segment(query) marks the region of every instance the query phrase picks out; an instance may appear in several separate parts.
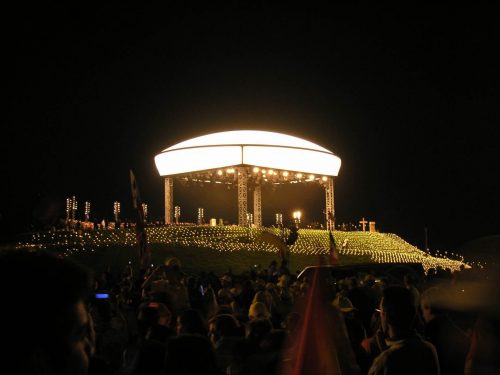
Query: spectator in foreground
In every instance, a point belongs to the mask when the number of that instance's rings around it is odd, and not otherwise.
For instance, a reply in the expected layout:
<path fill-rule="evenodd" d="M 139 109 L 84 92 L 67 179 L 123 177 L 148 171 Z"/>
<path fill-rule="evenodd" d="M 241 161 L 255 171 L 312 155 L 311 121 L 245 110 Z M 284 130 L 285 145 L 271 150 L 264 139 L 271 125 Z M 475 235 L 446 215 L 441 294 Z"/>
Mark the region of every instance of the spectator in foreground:
<path fill-rule="evenodd" d="M 361 356 L 357 358 L 360 366 L 362 374 L 367 374 L 375 358 L 377 358 L 384 350 L 388 349 L 386 342 L 386 337 L 384 332 L 381 326 L 379 312 L 375 313 L 373 321 L 374 333 L 370 336 L 362 340 L 360 345 L 361 347 Z"/>
<path fill-rule="evenodd" d="M 440 375 L 438 358 L 435 347 L 430 343 L 424 340 L 414 331 L 413 326 L 416 315 L 416 310 L 412 293 L 406 288 L 399 286 L 392 286 L 384 289 L 380 307 L 380 316 L 382 328 L 387 338 L 388 349 L 384 350 L 374 361 L 368 373 L 369 375 L 390 374 L 415 374 Z"/>
<path fill-rule="evenodd" d="M 0 256 L 0 293 L 5 303 L 0 312 L 0 328 L 3 345 L 3 359 L 0 365 L 0 373 L 36 374 L 79 375 L 87 374 L 94 348 L 95 337 L 92 322 L 85 303 L 92 289 L 92 282 L 90 273 L 79 265 L 64 258 L 58 258 L 42 251 L 32 252 L 21 250 L 4 252 Z"/>
<path fill-rule="evenodd" d="M 354 354 L 359 365 L 362 361 L 360 360 L 365 358 L 365 354 L 361 346 L 361 342 L 366 338 L 366 332 L 362 321 L 356 315 L 357 311 L 349 299 L 339 294 L 332 302 L 332 304 L 342 315 L 347 331 L 348 337 Z"/>
<path fill-rule="evenodd" d="M 419 307 L 420 301 L 420 293 L 418 289 L 415 284 L 416 284 L 414 277 L 411 273 L 406 273 L 404 276 L 404 284 L 407 289 L 411 291 L 414 300 L 415 306 Z"/>
<path fill-rule="evenodd" d="M 441 375 L 449 375 L 464 374 L 465 362 L 470 343 L 466 333 L 460 329 L 450 317 L 447 310 L 447 304 L 449 304 L 449 297 L 445 289 L 436 286 L 428 289 L 423 292 L 421 298 L 421 309 L 423 318 L 425 322 L 424 330 L 426 339 L 434 345 L 436 349 L 440 363 Z"/>
<path fill-rule="evenodd" d="M 177 318 L 176 331 L 177 335 L 186 334 L 198 334 L 206 337 L 208 333 L 204 319 L 201 314 L 198 310 L 189 308 L 190 309 L 183 310 Z"/>
<path fill-rule="evenodd" d="M 271 319 L 271 315 L 268 310 L 265 304 L 261 302 L 253 302 L 249 309 L 248 317 L 250 320 L 259 319 Z"/>
<path fill-rule="evenodd" d="M 174 338 L 169 342 L 166 359 L 165 372 L 166 375 L 197 375 L 201 374 L 212 375 L 224 375 L 217 367 L 216 358 L 214 350 L 208 338 L 198 335 L 184 334 Z"/>
<path fill-rule="evenodd" d="M 232 314 L 219 314 L 210 319 L 209 324 L 209 331 L 208 335 L 215 351 L 217 366 L 221 371 L 226 372 L 227 369 L 233 361 L 234 355 L 234 349 L 236 345 L 242 342 L 244 338 L 244 332 L 238 320 Z"/>

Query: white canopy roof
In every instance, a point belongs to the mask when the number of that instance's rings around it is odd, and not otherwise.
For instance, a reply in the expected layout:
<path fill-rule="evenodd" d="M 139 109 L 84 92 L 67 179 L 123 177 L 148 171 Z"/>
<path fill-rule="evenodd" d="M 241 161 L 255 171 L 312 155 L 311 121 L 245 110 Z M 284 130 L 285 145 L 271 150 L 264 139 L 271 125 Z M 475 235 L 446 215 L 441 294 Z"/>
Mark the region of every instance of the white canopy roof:
<path fill-rule="evenodd" d="M 330 151 L 318 145 L 303 139 L 280 133 L 261 131 L 240 130 L 214 133 L 186 140 L 170 147 L 155 156 L 155 164 L 161 176 L 167 176 L 241 165 L 247 165 L 331 176 L 337 176 L 341 165 L 341 160 Z"/>

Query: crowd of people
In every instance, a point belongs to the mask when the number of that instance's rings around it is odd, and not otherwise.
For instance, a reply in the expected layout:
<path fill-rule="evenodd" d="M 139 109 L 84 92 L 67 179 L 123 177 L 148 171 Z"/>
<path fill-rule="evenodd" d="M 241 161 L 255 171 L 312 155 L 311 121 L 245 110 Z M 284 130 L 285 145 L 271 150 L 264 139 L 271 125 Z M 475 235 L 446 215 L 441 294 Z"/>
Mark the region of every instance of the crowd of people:
<path fill-rule="evenodd" d="M 40 251 L 10 250 L 0 256 L 0 293 L 4 301 L 0 317 L 3 346 L 2 373 L 41 374 L 137 375 L 200 374 L 370 374 L 461 374 L 470 375 L 499 373 L 498 304 L 491 294 L 487 304 L 463 301 L 467 289 L 489 278 L 468 269 L 453 273 L 442 270 L 431 271 L 421 280 L 408 273 L 400 283 L 376 277 L 369 273 L 357 274 L 327 283 L 315 277 L 300 279 L 288 269 L 286 261 L 272 263 L 267 267 L 236 275 L 229 271 L 220 276 L 208 271 L 193 275 L 185 273 L 179 260 L 173 257 L 162 265 L 136 273 L 129 264 L 117 273 L 107 271 L 96 274 L 73 261 Z M 490 289 L 480 287 L 473 292 L 479 298 L 482 291 Z"/>

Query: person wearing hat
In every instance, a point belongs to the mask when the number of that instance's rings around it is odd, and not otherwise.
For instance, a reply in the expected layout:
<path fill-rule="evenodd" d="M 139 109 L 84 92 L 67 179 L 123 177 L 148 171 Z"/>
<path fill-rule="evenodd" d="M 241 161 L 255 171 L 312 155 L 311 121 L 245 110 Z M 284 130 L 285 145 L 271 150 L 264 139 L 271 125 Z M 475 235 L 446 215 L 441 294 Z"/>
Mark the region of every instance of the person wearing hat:
<path fill-rule="evenodd" d="M 332 305 L 342 313 L 347 331 L 348 337 L 350 341 L 353 352 L 359 364 L 364 355 L 362 351 L 361 343 L 366 337 L 366 332 L 362 322 L 357 315 L 358 310 L 353 305 L 349 298 L 346 297 L 339 293 L 332 302 Z"/>
<path fill-rule="evenodd" d="M 182 270 L 182 266 L 180 260 L 177 258 L 173 257 L 168 259 L 164 262 L 164 274 L 166 278 L 170 284 L 176 285 L 180 284 L 183 279 L 185 278 L 186 274 Z"/>
<path fill-rule="evenodd" d="M 248 316 L 250 320 L 259 319 L 270 319 L 271 315 L 266 305 L 262 302 L 253 302 L 250 307 L 249 310 Z"/>
<path fill-rule="evenodd" d="M 346 297 L 340 294 L 339 293 L 333 301 L 332 300 L 332 305 L 338 309 L 343 313 L 347 314 L 352 312 L 356 310 L 349 298 Z"/>

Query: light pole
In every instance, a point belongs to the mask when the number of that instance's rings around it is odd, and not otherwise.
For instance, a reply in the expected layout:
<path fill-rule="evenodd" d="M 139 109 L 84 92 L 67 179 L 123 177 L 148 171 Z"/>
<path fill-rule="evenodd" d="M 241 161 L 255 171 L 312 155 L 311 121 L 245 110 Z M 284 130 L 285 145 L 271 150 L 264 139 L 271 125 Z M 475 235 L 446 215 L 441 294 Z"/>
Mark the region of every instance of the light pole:
<path fill-rule="evenodd" d="M 75 196 L 66 199 L 66 224 L 70 226 L 74 225 L 75 223 L 75 219 L 77 207 L 77 202 Z"/>
<path fill-rule="evenodd" d="M 293 217 L 296 227 L 299 228 L 300 223 L 301 219 L 301 215 L 302 215 L 300 210 L 298 210 L 293 212 Z"/>
<path fill-rule="evenodd" d="M 116 229 L 119 220 L 120 208 L 120 202 L 116 201 L 114 203 L 114 211 L 115 223 L 115 227 Z"/>
<path fill-rule="evenodd" d="M 202 208 L 198 208 L 198 225 L 202 225 L 204 222 L 204 209 Z"/>
<path fill-rule="evenodd" d="M 181 211 L 180 206 L 175 206 L 174 211 L 174 215 L 176 224 L 179 224 L 180 214 L 181 216 Z"/>
<path fill-rule="evenodd" d="M 253 214 L 251 213 L 247 213 L 247 224 L 250 228 L 252 226 L 253 220 Z"/>
<path fill-rule="evenodd" d="M 74 224 L 76 216 L 77 204 L 76 198 L 74 195 L 72 198 L 72 220 Z"/>
<path fill-rule="evenodd" d="M 90 208 L 91 206 L 89 201 L 86 201 L 84 207 L 84 209 L 85 221 L 88 222 L 90 218 Z"/>
<path fill-rule="evenodd" d="M 276 226 L 281 227 L 283 225 L 282 214 L 283 213 L 277 213 L 275 214 L 276 220 Z"/>
<path fill-rule="evenodd" d="M 72 206 L 72 202 L 71 198 L 67 198 L 66 201 L 66 222 L 68 225 L 71 216 Z"/>

